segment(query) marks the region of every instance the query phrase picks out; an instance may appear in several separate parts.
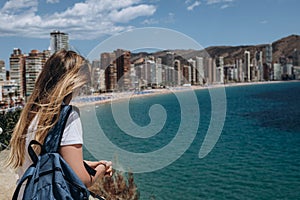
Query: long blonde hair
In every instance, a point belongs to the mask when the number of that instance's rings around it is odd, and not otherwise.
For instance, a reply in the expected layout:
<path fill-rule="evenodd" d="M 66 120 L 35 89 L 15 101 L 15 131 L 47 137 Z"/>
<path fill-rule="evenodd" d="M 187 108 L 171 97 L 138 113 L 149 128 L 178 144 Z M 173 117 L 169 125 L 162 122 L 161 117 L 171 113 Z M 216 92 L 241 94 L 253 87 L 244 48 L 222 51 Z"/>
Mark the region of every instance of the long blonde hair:
<path fill-rule="evenodd" d="M 85 84 L 87 76 L 86 72 L 89 72 L 87 63 L 83 57 L 72 51 L 60 50 L 51 56 L 46 62 L 39 76 L 36 81 L 33 93 L 31 95 L 22 112 L 19 120 L 14 130 L 10 143 L 11 152 L 6 163 L 14 168 L 21 166 L 24 162 L 26 134 L 27 134 L 29 126 L 36 115 L 38 115 L 38 124 L 34 139 L 42 144 L 49 130 L 57 121 L 57 117 L 59 114 L 61 105 L 65 97 L 72 94 L 75 89 L 79 88 Z"/>

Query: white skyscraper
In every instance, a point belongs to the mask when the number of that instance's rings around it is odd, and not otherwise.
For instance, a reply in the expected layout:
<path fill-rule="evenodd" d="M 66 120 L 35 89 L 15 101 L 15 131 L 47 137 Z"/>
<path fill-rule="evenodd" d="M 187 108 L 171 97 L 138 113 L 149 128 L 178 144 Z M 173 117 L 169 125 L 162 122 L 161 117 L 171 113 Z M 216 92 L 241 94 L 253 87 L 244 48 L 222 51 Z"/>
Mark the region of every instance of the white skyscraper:
<path fill-rule="evenodd" d="M 196 57 L 197 75 L 198 79 L 197 77 L 197 82 L 202 85 L 203 84 L 204 74 L 204 61 L 202 57 Z"/>
<path fill-rule="evenodd" d="M 251 80 L 251 73 L 250 64 L 251 66 L 250 57 L 250 51 L 245 51 L 244 54 L 244 59 L 245 57 L 244 63 L 244 67 L 246 74 L 247 81 L 250 82 Z"/>
<path fill-rule="evenodd" d="M 274 63 L 274 64 L 273 68 L 274 66 L 273 73 L 274 73 L 273 76 L 274 80 L 281 80 L 282 71 L 282 67 L 280 63 Z"/>
<path fill-rule="evenodd" d="M 256 51 L 256 61 L 257 67 L 256 65 L 258 73 L 258 78 L 257 76 L 258 81 L 262 81 L 263 79 L 263 59 L 262 55 L 263 53 L 262 51 L 258 51 L 257 53 Z"/>
<path fill-rule="evenodd" d="M 244 82 L 244 77 L 243 64 L 242 59 L 238 59 L 234 62 L 236 63 L 237 71 L 237 80 L 240 82 Z"/>
<path fill-rule="evenodd" d="M 195 60 L 191 58 L 187 61 L 191 64 L 190 65 L 191 75 L 188 76 L 191 76 L 191 81 L 189 82 L 193 85 L 195 84 L 196 80 L 196 60 Z"/>
<path fill-rule="evenodd" d="M 181 61 L 177 59 L 175 59 L 174 62 L 175 78 L 175 81 L 177 85 L 181 85 L 181 78 L 182 74 L 181 69 Z"/>
<path fill-rule="evenodd" d="M 224 83 L 224 57 L 218 57 L 216 61 L 217 71 L 216 70 L 217 74 L 216 74 L 217 76 L 217 82 L 220 83 Z"/>
<path fill-rule="evenodd" d="M 69 50 L 69 41 L 68 34 L 58 31 L 54 31 L 50 33 L 51 38 L 50 45 L 51 54 L 55 53 L 55 52 L 60 50 L 63 49 Z"/>
<path fill-rule="evenodd" d="M 156 58 L 156 80 L 157 86 L 161 84 L 162 82 L 162 59 L 160 58 Z"/>

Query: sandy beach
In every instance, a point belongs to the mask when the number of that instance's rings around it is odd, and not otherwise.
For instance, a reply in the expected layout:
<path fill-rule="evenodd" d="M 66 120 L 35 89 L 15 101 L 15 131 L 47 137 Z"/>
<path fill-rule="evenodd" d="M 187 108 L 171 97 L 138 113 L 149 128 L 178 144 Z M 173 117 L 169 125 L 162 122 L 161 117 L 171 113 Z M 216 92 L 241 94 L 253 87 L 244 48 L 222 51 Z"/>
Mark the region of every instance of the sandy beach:
<path fill-rule="evenodd" d="M 270 84 L 283 83 L 288 81 L 264 81 L 265 82 L 249 82 L 235 83 L 221 84 L 217 84 L 202 86 L 189 86 L 171 87 L 163 89 L 153 89 L 140 91 L 136 92 L 137 91 L 127 92 L 117 92 L 101 94 L 98 95 L 82 96 L 76 99 L 72 104 L 76 106 L 80 107 L 88 105 L 93 105 L 105 103 L 111 103 L 111 102 L 127 100 L 131 98 L 137 98 L 141 97 L 157 95 L 188 91 L 197 90 L 201 90 L 219 88 L 233 87 L 240 86 L 258 85 L 265 84 Z M 289 81 L 290 82 L 300 82 L 297 80 L 293 81 Z"/>

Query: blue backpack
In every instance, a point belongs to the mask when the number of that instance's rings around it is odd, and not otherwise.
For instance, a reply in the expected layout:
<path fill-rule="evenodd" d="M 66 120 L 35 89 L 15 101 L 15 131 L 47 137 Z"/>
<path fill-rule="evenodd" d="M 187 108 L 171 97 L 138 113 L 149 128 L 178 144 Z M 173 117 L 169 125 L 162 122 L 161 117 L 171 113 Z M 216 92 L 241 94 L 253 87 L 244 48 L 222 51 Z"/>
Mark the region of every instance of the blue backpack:
<path fill-rule="evenodd" d="M 72 106 L 62 106 L 62 107 L 58 122 L 56 124 L 49 132 L 45 140 L 43 145 L 35 140 L 31 141 L 28 147 L 28 152 L 33 162 L 33 163 L 26 171 L 18 183 L 12 199 L 17 200 L 21 185 L 27 180 L 26 186 L 24 191 L 23 200 L 43 200 L 47 199 L 64 200 L 88 200 L 90 195 L 91 195 L 89 191 L 72 169 L 60 155 L 58 152 L 62 136 L 68 117 L 72 110 Z M 32 145 L 39 145 L 41 148 L 41 154 L 37 156 L 32 147 Z M 91 175 L 95 175 L 95 170 L 85 164 L 85 166 Z"/>

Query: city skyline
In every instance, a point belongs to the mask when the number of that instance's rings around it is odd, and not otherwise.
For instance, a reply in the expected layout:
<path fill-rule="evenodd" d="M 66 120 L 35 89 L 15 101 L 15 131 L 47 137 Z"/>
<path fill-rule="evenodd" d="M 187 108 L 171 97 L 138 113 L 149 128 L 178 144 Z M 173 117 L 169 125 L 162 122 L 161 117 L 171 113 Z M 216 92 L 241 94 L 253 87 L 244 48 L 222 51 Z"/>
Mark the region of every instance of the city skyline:
<path fill-rule="evenodd" d="M 49 48 L 49 33 L 56 29 L 68 33 L 72 47 L 77 50 L 85 56 L 97 45 L 110 36 L 133 28 L 152 27 L 161 27 L 176 30 L 192 38 L 204 47 L 219 45 L 239 45 L 266 44 L 291 34 L 299 34 L 298 20 L 300 15 L 297 10 L 300 2 L 296 0 L 289 0 L 285 1 L 279 0 L 248 1 L 234 0 L 205 0 L 165 1 L 153 0 L 149 1 L 131 0 L 110 2 L 106 0 L 97 1 L 93 0 L 78 0 L 70 2 L 59 0 L 47 0 L 43 1 L 31 0 L 11 1 L 0 2 L 1 29 L 0 34 L 0 59 L 5 61 L 6 68 L 8 68 L 8 58 L 15 47 L 20 49 L 25 53 L 29 53 L 33 48 L 41 51 Z"/>
<path fill-rule="evenodd" d="M 272 45 L 268 45 L 261 49 L 256 49 L 252 57 L 250 51 L 244 49 L 243 58 L 235 57 L 234 63 L 229 63 L 225 64 L 223 56 L 217 56 L 213 58 L 206 54 L 199 53 L 195 56 L 189 58 L 185 58 L 173 51 L 163 51 L 159 53 L 136 54 L 133 60 L 130 51 L 123 49 L 116 49 L 111 52 L 104 52 L 99 55 L 97 59 L 92 61 L 90 81 L 82 90 L 82 94 L 114 92 L 129 91 L 138 91 L 153 88 L 151 89 L 187 86 L 208 86 L 218 84 L 222 84 L 242 82 L 248 82 L 288 80 L 300 80 L 299 51 L 293 51 L 293 55 L 285 56 L 281 56 L 277 62 L 273 63 L 273 51 Z M 10 72 L 8 77 L 4 78 L 7 74 L 3 69 L 3 61 L 0 67 L 0 98 L 1 102 L 4 106 L 8 106 L 8 102 L 16 102 L 20 103 L 29 96 L 32 92 L 35 81 L 44 64 L 51 54 L 50 50 L 44 50 L 42 53 L 37 50 L 33 50 L 28 54 L 23 54 L 21 49 L 15 48 L 9 59 L 10 61 Z M 51 32 L 51 46 L 55 47 L 52 53 L 69 46 L 67 33 L 59 32 Z M 297 38 L 300 36 L 291 36 L 291 38 Z"/>

